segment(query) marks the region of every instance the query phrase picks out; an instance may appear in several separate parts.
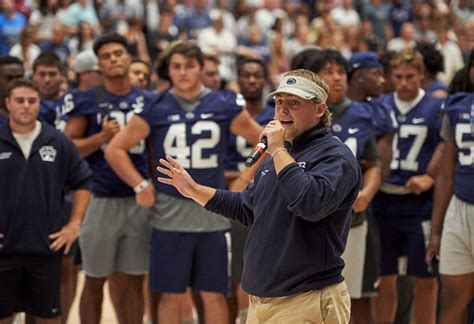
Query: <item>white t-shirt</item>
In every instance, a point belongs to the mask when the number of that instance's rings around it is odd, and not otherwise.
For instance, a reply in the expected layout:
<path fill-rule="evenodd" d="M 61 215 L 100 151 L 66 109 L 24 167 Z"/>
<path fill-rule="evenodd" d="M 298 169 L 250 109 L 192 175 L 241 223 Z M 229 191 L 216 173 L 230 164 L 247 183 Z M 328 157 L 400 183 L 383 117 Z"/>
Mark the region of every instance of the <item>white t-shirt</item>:
<path fill-rule="evenodd" d="M 40 133 L 42 128 L 42 126 L 40 122 L 36 120 L 36 125 L 34 129 L 31 131 L 27 133 L 21 133 L 23 134 L 12 132 L 13 136 L 17 142 L 21 149 L 25 157 L 25 159 L 28 159 L 30 155 L 32 146 L 33 143 Z"/>

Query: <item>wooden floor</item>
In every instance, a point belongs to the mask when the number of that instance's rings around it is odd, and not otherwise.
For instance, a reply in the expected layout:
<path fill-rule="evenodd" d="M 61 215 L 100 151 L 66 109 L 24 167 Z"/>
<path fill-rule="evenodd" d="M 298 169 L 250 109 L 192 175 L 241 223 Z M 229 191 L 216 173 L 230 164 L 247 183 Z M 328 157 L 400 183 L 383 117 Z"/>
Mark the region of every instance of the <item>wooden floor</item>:
<path fill-rule="evenodd" d="M 101 324 L 113 324 L 117 323 L 114 311 L 111 303 L 109 294 L 108 289 L 108 285 L 106 282 L 104 289 L 104 300 L 103 307 Z M 79 302 L 80 296 L 84 282 L 84 276 L 81 272 L 79 275 L 77 293 L 69 315 L 68 324 L 80 324 L 79 315 Z"/>

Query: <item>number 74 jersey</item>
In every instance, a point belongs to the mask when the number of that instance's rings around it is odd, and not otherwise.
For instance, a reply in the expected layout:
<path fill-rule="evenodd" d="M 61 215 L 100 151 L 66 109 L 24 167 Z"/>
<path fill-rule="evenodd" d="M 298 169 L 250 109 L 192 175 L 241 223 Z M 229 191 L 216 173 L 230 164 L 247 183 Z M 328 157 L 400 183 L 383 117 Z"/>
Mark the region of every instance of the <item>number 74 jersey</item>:
<path fill-rule="evenodd" d="M 411 176 L 425 174 L 434 152 L 441 139 L 440 135 L 441 121 L 441 107 L 444 100 L 425 94 L 419 103 L 405 114 L 400 111 L 396 105 L 393 94 L 384 98 L 385 103 L 394 113 L 398 123 L 398 128 L 393 140 L 393 147 L 392 159 L 390 167 L 391 171 L 389 176 L 385 181 L 389 183 L 403 186 Z"/>
<path fill-rule="evenodd" d="M 169 155 L 178 160 L 183 166 L 198 183 L 217 188 L 225 188 L 224 175 L 225 165 L 224 160 L 227 148 L 230 126 L 233 120 L 244 109 L 245 101 L 241 95 L 229 91 L 211 92 L 203 96 L 197 106 L 191 111 L 184 110 L 170 92 L 166 91 L 141 111 L 136 111 L 137 115 L 144 119 L 150 126 L 151 132 L 148 138 L 156 159 Z M 176 197 L 183 198 L 172 186 L 164 185 L 156 181 L 156 173 L 154 179 L 155 188 L 159 191 Z"/>

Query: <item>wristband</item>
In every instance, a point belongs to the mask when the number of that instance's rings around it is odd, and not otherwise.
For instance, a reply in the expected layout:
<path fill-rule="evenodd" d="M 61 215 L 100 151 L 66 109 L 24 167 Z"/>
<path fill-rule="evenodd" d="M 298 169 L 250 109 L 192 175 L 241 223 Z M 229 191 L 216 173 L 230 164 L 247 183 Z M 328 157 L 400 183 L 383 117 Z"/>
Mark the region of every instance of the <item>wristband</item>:
<path fill-rule="evenodd" d="M 287 152 L 287 149 L 285 148 L 277 148 L 273 153 L 272 151 L 271 157 L 273 158 L 276 153 L 283 151 Z"/>
<path fill-rule="evenodd" d="M 144 179 L 144 180 L 135 186 L 133 188 L 134 192 L 137 194 L 144 190 L 146 188 L 150 185 L 150 182 L 146 179 Z"/>

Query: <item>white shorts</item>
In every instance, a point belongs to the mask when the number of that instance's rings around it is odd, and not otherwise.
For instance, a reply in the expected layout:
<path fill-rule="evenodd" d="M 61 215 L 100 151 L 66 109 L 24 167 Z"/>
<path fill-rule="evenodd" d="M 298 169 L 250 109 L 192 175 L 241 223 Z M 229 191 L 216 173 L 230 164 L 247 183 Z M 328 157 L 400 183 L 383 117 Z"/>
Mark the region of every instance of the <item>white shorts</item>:
<path fill-rule="evenodd" d="M 364 267 L 366 251 L 366 239 L 368 228 L 367 220 L 361 225 L 350 228 L 346 248 L 342 256 L 345 264 L 342 274 L 345 279 L 351 298 L 356 299 L 362 298 L 363 290 Z"/>
<path fill-rule="evenodd" d="M 453 196 L 450 203 L 445 217 L 441 240 L 439 272 L 444 275 L 461 275 L 474 273 L 474 205 L 466 203 L 455 196 Z"/>

